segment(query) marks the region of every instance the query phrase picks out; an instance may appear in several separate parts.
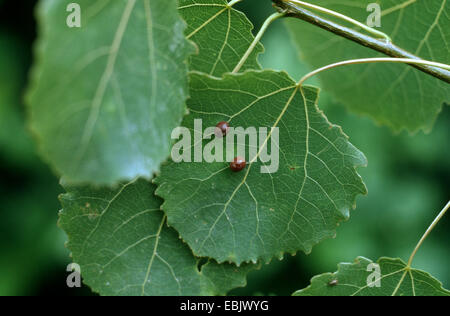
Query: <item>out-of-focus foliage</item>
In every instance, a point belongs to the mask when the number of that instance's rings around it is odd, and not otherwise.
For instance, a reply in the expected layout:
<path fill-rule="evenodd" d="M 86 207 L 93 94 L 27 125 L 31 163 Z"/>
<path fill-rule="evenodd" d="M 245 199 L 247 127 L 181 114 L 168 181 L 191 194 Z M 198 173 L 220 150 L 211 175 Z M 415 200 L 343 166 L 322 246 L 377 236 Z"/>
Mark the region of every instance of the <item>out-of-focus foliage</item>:
<path fill-rule="evenodd" d="M 406 129 L 412 132 L 422 129 L 426 131 L 431 130 L 436 117 L 441 112 L 443 102 L 450 102 L 450 84 L 405 65 L 379 63 L 344 67 L 324 72 L 318 75 L 324 88 L 351 111 L 371 117 L 380 124 L 391 127 L 395 131 Z M 450 3 L 446 1 L 406 1 L 400 5 L 400 1 L 378 0 L 377 2 L 381 7 L 381 27 L 377 29 L 388 34 L 396 45 L 424 59 L 444 63 L 450 63 L 448 48 L 450 41 Z M 286 24 L 303 59 L 316 68 L 345 60 L 373 57 L 387 57 L 382 54 L 315 26 L 296 19 L 288 19 Z M 352 17 L 361 22 L 365 22 L 369 14 L 366 9 L 374 0 L 359 0 L 349 5 L 348 0 L 309 0 L 313 4 L 320 5 Z"/>
<path fill-rule="evenodd" d="M 31 10 L 34 1 L 26 1 L 19 4 L 20 9 L 10 10 L 15 8 L 12 1 L 7 2 L 1 1 L 0 7 L 0 208 L 0 295 L 27 295 L 51 293 L 63 293 L 67 288 L 65 284 L 66 266 L 70 261 L 64 243 L 66 239 L 63 232 L 56 226 L 57 214 L 59 207 L 57 196 L 61 191 L 57 180 L 35 154 L 32 139 L 26 127 L 23 101 L 23 92 L 27 79 L 28 68 L 30 63 L 33 22 Z M 65 293 L 81 293 L 78 291 L 66 291 Z"/>
<path fill-rule="evenodd" d="M 22 55 L 16 53 L 24 48 L 22 43 L 16 38 L 9 36 L 4 30 L 0 30 L 0 128 L 0 146 L 2 153 L 10 159 L 25 165 L 31 162 L 31 157 L 33 153 L 33 148 L 31 139 L 24 129 L 23 112 L 19 105 L 20 105 L 22 86 L 26 69 Z"/>

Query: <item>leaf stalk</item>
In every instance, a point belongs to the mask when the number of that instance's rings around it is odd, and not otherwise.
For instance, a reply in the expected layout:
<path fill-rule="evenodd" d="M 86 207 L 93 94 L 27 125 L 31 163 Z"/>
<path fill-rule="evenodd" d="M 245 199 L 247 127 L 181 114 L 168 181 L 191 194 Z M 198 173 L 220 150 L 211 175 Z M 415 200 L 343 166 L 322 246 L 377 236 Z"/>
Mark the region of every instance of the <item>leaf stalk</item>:
<path fill-rule="evenodd" d="M 450 207 L 450 200 L 438 215 L 429 227 L 420 240 L 412 253 L 409 259 L 407 266 L 407 268 L 411 268 L 412 263 L 416 254 L 421 246 L 428 236 L 437 225 L 440 221 L 443 218 Z"/>
<path fill-rule="evenodd" d="M 450 65 L 435 62 L 424 60 L 420 60 L 405 58 L 390 58 L 384 57 L 386 58 L 372 58 L 356 59 L 344 61 L 328 65 L 313 71 L 304 76 L 299 82 L 298 85 L 300 88 L 304 83 L 305 81 L 314 76 L 324 71 L 343 66 L 347 65 L 351 65 L 373 63 L 401 63 L 413 65 L 427 65 L 432 67 L 441 68 L 445 70 L 450 71 Z"/>
<path fill-rule="evenodd" d="M 232 73 L 234 74 L 239 72 L 243 65 L 244 65 L 248 58 L 251 54 L 256 46 L 260 41 L 262 37 L 265 33 L 269 26 L 276 20 L 280 18 L 285 16 L 285 12 L 276 12 L 267 18 L 257 35 L 244 55 L 234 69 Z"/>

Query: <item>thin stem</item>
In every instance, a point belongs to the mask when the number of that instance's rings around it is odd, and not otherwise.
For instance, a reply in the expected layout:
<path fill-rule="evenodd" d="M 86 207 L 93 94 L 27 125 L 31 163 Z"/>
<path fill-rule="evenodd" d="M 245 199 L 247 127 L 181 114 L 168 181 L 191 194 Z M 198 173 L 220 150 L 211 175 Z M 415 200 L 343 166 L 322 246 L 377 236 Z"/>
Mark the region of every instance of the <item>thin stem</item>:
<path fill-rule="evenodd" d="M 410 257 L 407 266 L 407 268 L 411 268 L 412 263 L 417 252 L 425 240 L 431 232 L 436 226 L 439 222 L 444 216 L 450 207 L 450 201 L 449 201 L 432 223 L 422 237 L 415 248 Z"/>
<path fill-rule="evenodd" d="M 285 16 L 285 13 L 281 12 L 282 13 L 277 12 L 268 17 L 262 26 L 260 30 L 248 49 L 244 55 L 234 69 L 232 73 L 236 73 L 240 70 L 247 60 L 250 55 L 253 51 L 256 46 L 260 41 L 270 24 L 279 18 Z"/>
<path fill-rule="evenodd" d="M 228 5 L 230 7 L 231 7 L 237 3 L 243 1 L 241 0 L 233 0 L 229 2 Z"/>
<path fill-rule="evenodd" d="M 375 38 L 357 31 L 351 28 L 347 27 L 341 25 L 326 19 L 300 6 L 290 2 L 284 2 L 284 0 L 272 0 L 279 11 L 286 12 L 286 16 L 297 18 L 335 34 L 376 51 L 380 52 L 390 57 L 399 58 L 405 58 L 421 60 L 421 58 L 397 46 L 391 42 Z M 425 65 L 413 64 L 412 66 L 417 69 L 447 83 L 450 83 L 450 72 L 442 69 Z"/>
<path fill-rule="evenodd" d="M 303 1 L 295 0 L 281 0 L 282 2 L 286 2 L 301 5 L 308 8 L 327 14 L 341 19 L 353 24 L 378 37 L 380 37 L 386 39 L 386 41 L 391 42 L 391 38 L 386 34 L 368 26 L 362 23 L 347 16 L 331 10 L 315 5 Z"/>
<path fill-rule="evenodd" d="M 450 71 L 450 65 L 434 62 L 423 60 L 412 59 L 404 58 L 367 58 L 363 59 L 357 59 L 344 61 L 328 65 L 324 67 L 318 69 L 311 72 L 306 75 L 299 81 L 298 86 L 302 86 L 305 81 L 314 76 L 324 71 L 346 65 L 362 64 L 373 63 L 394 63 L 417 64 L 426 65 L 430 66 L 444 69 Z"/>

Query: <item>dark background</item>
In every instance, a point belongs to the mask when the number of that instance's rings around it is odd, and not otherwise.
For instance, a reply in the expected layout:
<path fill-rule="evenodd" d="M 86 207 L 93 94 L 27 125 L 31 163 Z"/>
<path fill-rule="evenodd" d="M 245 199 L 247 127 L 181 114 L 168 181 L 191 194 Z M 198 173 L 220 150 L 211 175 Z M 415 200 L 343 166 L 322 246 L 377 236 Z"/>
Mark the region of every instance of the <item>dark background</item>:
<path fill-rule="evenodd" d="M 234 295 L 289 295 L 294 291 L 308 285 L 311 277 L 321 273 L 335 271 L 337 263 L 353 261 L 359 255 L 375 260 L 382 256 L 399 257 L 406 261 L 423 233 L 449 198 L 450 168 L 449 132 L 450 110 L 446 105 L 438 119 L 432 132 L 427 135 L 420 133 L 412 137 L 404 133 L 395 136 L 387 128 L 376 126 L 371 120 L 351 114 L 324 92 L 321 96 L 320 105 L 332 122 L 341 125 L 353 144 L 365 153 L 369 161 L 368 167 L 359 170 L 369 188 L 369 196 L 358 198 L 357 207 L 348 223 L 344 223 L 338 230 L 337 238 L 323 242 L 308 256 L 301 253 L 294 257 L 286 256 L 283 261 L 273 260 L 271 264 L 249 274 L 247 288 L 232 290 Z M 33 56 L 32 48 L 36 35 L 34 15 L 35 0 L 0 1 L 0 295 L 91 295 L 89 288 L 71 289 L 66 287 L 66 266 L 71 262 L 68 251 L 64 246 L 67 237 L 56 225 L 60 205 L 57 198 L 62 191 L 57 178 L 35 153 L 36 149 L 25 123 L 24 93 Z M 450 288 L 450 217 L 445 217 L 423 246 L 416 257 L 414 267 L 424 269 L 443 282 L 445 288 Z M 277 21 L 262 39 L 267 51 L 260 59 L 264 67 L 287 71 L 297 81 L 309 69 L 299 60 L 282 21 Z M 269 1 L 247 0 L 237 6 L 245 11 L 258 29 L 266 17 L 273 12 Z"/>

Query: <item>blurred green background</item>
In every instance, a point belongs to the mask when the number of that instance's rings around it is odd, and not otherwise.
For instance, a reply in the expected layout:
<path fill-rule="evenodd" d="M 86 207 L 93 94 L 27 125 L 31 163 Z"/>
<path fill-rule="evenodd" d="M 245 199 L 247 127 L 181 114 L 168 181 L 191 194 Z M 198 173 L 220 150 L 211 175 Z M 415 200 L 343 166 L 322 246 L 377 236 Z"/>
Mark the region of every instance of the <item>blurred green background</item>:
<path fill-rule="evenodd" d="M 311 276 L 336 270 L 337 263 L 352 261 L 359 255 L 375 260 L 382 256 L 399 257 L 406 261 L 420 237 L 450 197 L 450 152 L 449 148 L 450 124 L 450 108 L 446 105 L 429 135 L 420 133 L 412 137 L 404 133 L 395 136 L 386 128 L 377 126 L 369 119 L 348 113 L 342 105 L 334 103 L 331 97 L 323 91 L 320 100 L 320 106 L 332 122 L 341 125 L 353 144 L 365 153 L 369 161 L 368 167 L 359 170 L 368 187 L 369 195 L 358 198 L 357 207 L 348 222 L 339 227 L 336 239 L 326 241 L 314 248 L 311 255 L 286 256 L 282 261 L 275 260 L 258 271 L 249 274 L 247 288 L 232 290 L 233 295 L 289 295 L 294 291 L 308 285 Z M 56 224 L 59 205 L 57 197 L 62 191 L 57 178 L 35 153 L 36 149 L 25 123 L 24 92 L 32 59 L 32 47 L 36 34 L 33 12 L 35 0 L 0 1 L 0 295 L 90 295 L 89 288 L 71 289 L 66 287 L 66 267 L 70 262 L 69 253 L 64 246 L 66 237 Z M 260 58 L 263 67 L 287 71 L 296 81 L 309 70 L 299 59 L 282 21 L 276 21 L 263 38 L 266 51 Z M 450 217 L 445 217 L 416 256 L 414 267 L 426 270 L 443 282 L 445 288 L 450 288 Z M 237 7 L 247 13 L 257 29 L 272 11 L 270 1 L 246 0 Z"/>

